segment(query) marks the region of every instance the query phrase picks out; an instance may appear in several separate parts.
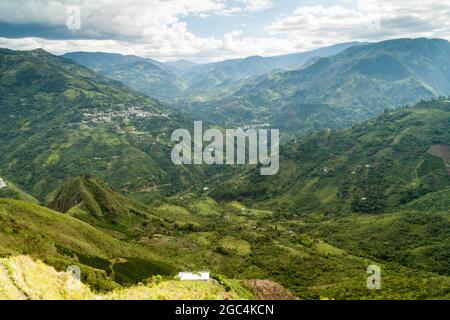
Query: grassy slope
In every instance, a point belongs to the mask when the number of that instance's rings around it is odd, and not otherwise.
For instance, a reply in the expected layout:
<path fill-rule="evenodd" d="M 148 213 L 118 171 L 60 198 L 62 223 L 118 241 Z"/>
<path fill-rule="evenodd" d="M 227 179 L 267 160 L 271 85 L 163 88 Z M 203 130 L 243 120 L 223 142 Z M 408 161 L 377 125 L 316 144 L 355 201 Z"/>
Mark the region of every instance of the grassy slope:
<path fill-rule="evenodd" d="M 116 285 L 112 279 L 124 284 L 135 283 L 153 274 L 171 275 L 175 274 L 175 268 L 150 250 L 142 246 L 121 241 L 98 229 L 71 217 L 30 203 L 12 200 L 0 200 L 0 255 L 30 254 L 34 257 L 39 258 L 60 269 L 64 269 L 70 264 L 80 264 L 84 272 L 84 280 L 98 290 L 114 288 Z M 121 263 L 111 263 L 112 259 L 121 258 Z"/>
<path fill-rule="evenodd" d="M 115 191 L 104 182 L 88 176 L 84 175 L 70 180 L 59 187 L 47 197 L 47 206 L 59 212 L 65 213 L 96 226 L 118 231 L 128 234 L 135 232 L 146 222 L 151 223 L 152 216 L 149 209 L 143 205 L 129 199 Z"/>
<path fill-rule="evenodd" d="M 133 284 L 148 278 L 153 274 L 173 275 L 175 269 L 160 261 L 174 262 L 179 270 L 209 270 L 236 279 L 272 279 L 302 298 L 318 298 L 322 297 L 339 298 L 432 298 L 444 295 L 447 278 L 430 273 L 404 268 L 392 263 L 378 262 L 386 273 L 386 290 L 381 293 L 370 292 L 365 289 L 366 267 L 374 261 L 365 257 L 360 258 L 323 241 L 316 240 L 295 229 L 296 225 L 277 220 L 271 212 L 246 208 L 238 203 L 220 204 L 209 198 L 185 196 L 174 198 L 154 209 L 153 215 L 160 217 L 159 223 L 152 224 L 133 240 L 140 245 L 121 241 L 98 229 L 73 218 L 33 204 L 12 200 L 0 200 L 0 251 L 1 255 L 27 254 L 43 260 L 62 271 L 72 264 L 81 265 L 83 281 L 96 290 L 109 291 L 118 288 L 118 284 Z M 233 288 L 238 284 L 225 280 L 224 284 Z M 146 295 L 153 291 L 140 288 L 139 292 Z M 173 286 L 169 285 L 169 291 L 176 291 Z"/>
<path fill-rule="evenodd" d="M 170 224 L 143 237 L 139 240 L 156 252 L 164 252 L 174 260 L 181 262 L 190 269 L 209 269 L 231 278 L 244 279 L 271 279 L 281 284 L 299 297 L 307 299 L 325 297 L 340 299 L 355 299 L 434 298 L 446 296 L 450 278 L 425 271 L 401 266 L 400 260 L 392 259 L 388 261 L 378 256 L 365 254 L 350 247 L 340 248 L 320 235 L 315 236 L 303 227 L 304 221 L 289 221 L 268 211 L 247 208 L 238 203 L 218 203 L 207 197 L 192 197 L 185 195 L 181 197 L 175 197 L 154 210 L 155 215 L 161 216 Z M 367 266 L 373 263 L 382 266 L 385 285 L 383 292 L 369 292 L 366 288 Z M 437 257 L 442 263 L 446 257 Z"/>
<path fill-rule="evenodd" d="M 399 263 L 413 268 L 425 270 L 448 276 L 450 275 L 450 218 L 448 212 L 440 213 L 418 212 L 407 211 L 399 213 L 379 216 L 367 215 L 351 215 L 346 217 L 331 219 L 325 219 L 320 222 L 303 225 L 300 229 L 308 232 L 311 236 L 321 238 L 339 247 L 361 256 Z"/>
<path fill-rule="evenodd" d="M 33 260 L 26 256 L 19 256 L 0 259 L 0 300 L 22 300 L 26 299 L 33 300 L 208 300 L 241 299 L 252 297 L 251 293 L 241 288 L 247 294 L 243 296 L 232 290 L 228 292 L 225 288 L 215 282 L 195 282 L 167 281 L 155 280 L 145 285 L 140 285 L 103 294 L 94 293 L 85 285 L 76 280 L 68 272 L 59 272 L 42 262 Z"/>

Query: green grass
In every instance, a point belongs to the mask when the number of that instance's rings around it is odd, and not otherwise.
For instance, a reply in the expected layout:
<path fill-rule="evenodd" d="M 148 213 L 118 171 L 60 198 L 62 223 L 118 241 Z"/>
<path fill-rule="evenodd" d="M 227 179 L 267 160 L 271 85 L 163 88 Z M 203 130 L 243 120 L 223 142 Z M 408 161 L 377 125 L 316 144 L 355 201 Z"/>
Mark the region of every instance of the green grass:
<path fill-rule="evenodd" d="M 118 240 L 110 235 L 90 225 L 69 216 L 29 203 L 12 200 L 0 199 L 0 255 L 26 254 L 42 259 L 61 270 L 72 264 L 79 264 L 86 267 L 85 280 L 99 290 L 109 289 L 114 287 L 113 279 L 108 277 L 107 261 L 117 258 L 138 257 L 143 261 L 156 266 L 160 265 L 170 269 L 170 264 L 162 262 L 164 259 L 142 246 Z M 130 278 L 130 282 L 134 283 L 135 278 Z M 149 276 L 155 273 L 149 271 Z M 143 270 L 141 276 L 147 270 Z"/>

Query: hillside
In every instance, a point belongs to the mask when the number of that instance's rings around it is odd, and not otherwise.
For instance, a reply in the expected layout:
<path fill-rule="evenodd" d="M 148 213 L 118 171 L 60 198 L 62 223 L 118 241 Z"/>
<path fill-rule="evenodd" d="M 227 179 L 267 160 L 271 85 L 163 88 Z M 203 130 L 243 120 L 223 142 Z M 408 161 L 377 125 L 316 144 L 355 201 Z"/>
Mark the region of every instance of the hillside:
<path fill-rule="evenodd" d="M 103 182 L 97 179 L 85 175 L 70 180 L 59 187 L 51 194 L 47 196 L 47 206 L 55 210 L 72 216 L 89 223 L 95 225 L 110 229 L 121 231 L 125 233 L 130 232 L 130 229 L 141 226 L 143 222 L 149 219 L 150 215 L 147 207 L 132 201 L 115 191 Z"/>
<path fill-rule="evenodd" d="M 160 256 L 145 247 L 118 239 L 103 231 L 72 217 L 30 203 L 5 199 L 0 199 L 0 256 L 27 254 L 40 259 L 60 270 L 65 270 L 69 265 L 78 264 L 83 272 L 83 280 L 97 290 L 107 290 L 117 287 L 117 283 L 124 284 L 131 284 L 136 283 L 152 275 L 175 275 L 176 267 L 166 262 L 169 260 Z"/>
<path fill-rule="evenodd" d="M 390 111 L 375 119 L 349 129 L 339 130 L 328 130 L 299 139 L 297 143 L 282 148 L 279 175 L 271 177 L 262 177 L 253 169 L 231 178 L 225 185 L 221 185 L 213 195 L 221 199 L 233 199 L 240 198 L 260 202 L 279 211 L 298 213 L 324 211 L 330 214 L 350 212 L 381 213 L 408 205 L 412 208 L 420 206 L 418 202 L 426 201 L 424 197 L 448 188 L 450 184 L 450 160 L 448 156 L 450 136 L 448 129 L 450 121 L 450 102 L 446 99 L 420 103 L 415 106 Z M 442 208 L 442 204 L 436 203 Z"/>
<path fill-rule="evenodd" d="M 302 226 L 299 230 L 306 231 L 311 236 L 321 238 L 337 246 L 360 256 L 365 256 L 390 262 L 394 261 L 409 267 L 433 272 L 444 275 L 450 275 L 450 260 L 448 254 L 450 250 L 450 220 L 448 207 L 439 213 L 405 211 L 399 213 L 383 215 L 350 215 L 345 217 L 329 219 L 323 221 Z"/>
<path fill-rule="evenodd" d="M 370 299 L 411 297 L 424 298 L 443 297 L 449 281 L 447 277 L 439 275 L 421 264 L 405 268 L 396 256 L 388 261 L 374 252 L 364 250 L 360 252 L 346 242 L 347 251 L 331 244 L 336 239 L 320 240 L 324 235 L 305 228 L 305 221 L 287 220 L 271 211 L 248 208 L 237 202 L 219 203 L 208 197 L 185 194 L 168 199 L 151 209 L 151 213 L 137 227 L 137 219 L 129 230 L 100 227 L 97 219 L 92 226 L 72 217 L 29 203 L 12 200 L 0 200 L 0 256 L 28 254 L 43 261 L 61 271 L 74 264 L 80 266 L 82 273 L 82 281 L 90 286 L 93 290 L 102 292 L 120 289 L 120 285 L 128 287 L 156 275 L 162 275 L 164 279 L 173 277 L 178 270 L 210 270 L 216 274 L 225 274 L 216 278 L 221 285 L 242 294 L 239 284 L 230 279 L 248 280 L 269 279 L 282 285 L 298 297 L 306 299 L 325 297 L 340 299 L 366 298 Z M 137 287 L 111 293 L 111 298 L 137 298 L 158 296 L 158 290 L 181 297 L 184 289 L 177 284 L 169 281 L 156 288 Z M 372 263 L 381 264 L 386 275 L 387 290 L 379 293 L 367 291 L 365 287 L 366 267 Z M 92 203 L 102 203 L 102 196 L 91 191 L 96 189 L 111 190 L 96 179 L 80 178 L 65 185 L 78 187 L 82 184 L 94 198 Z M 248 286 L 256 290 L 256 296 L 264 296 L 275 290 L 281 294 L 286 295 L 279 285 L 264 281 L 248 281 Z M 435 259 L 444 266 L 446 262 L 445 256 L 435 255 Z M 113 192 L 113 205 L 117 199 L 129 203 Z"/>
<path fill-rule="evenodd" d="M 186 81 L 178 76 L 162 63 L 149 59 L 142 58 L 134 56 L 125 56 L 117 54 L 105 53 L 74 52 L 65 54 L 64 57 L 72 60 L 82 65 L 108 77 L 121 82 L 141 93 L 151 97 L 164 100 L 168 100 L 178 96 L 187 88 Z"/>
<path fill-rule="evenodd" d="M 24 191 L 16 185 L 9 181 L 4 181 L 1 177 L 0 180 L 0 198 L 7 198 L 19 200 L 26 201 L 33 203 L 39 203 L 39 201 Z"/>
<path fill-rule="evenodd" d="M 125 88 L 122 84 L 99 75 L 64 58 L 52 55 L 42 50 L 27 52 L 0 50 L 0 92 L 2 96 L 0 110 L 3 115 L 0 119 L 0 169 L 4 178 L 19 182 L 25 190 L 42 201 L 47 194 L 67 179 L 85 173 L 94 174 L 123 192 L 133 194 L 139 198 L 148 199 L 166 193 L 175 192 L 203 176 L 199 168 L 186 169 L 172 165 L 170 158 L 171 145 L 170 136 L 175 129 L 190 127 L 189 122 L 175 112 L 156 101 Z"/>
<path fill-rule="evenodd" d="M 163 217 L 167 225 L 151 234 L 143 235 L 139 241 L 159 254 L 168 255 L 174 260 L 181 261 L 198 269 L 205 265 L 209 265 L 209 269 L 233 279 L 270 279 L 280 284 L 302 299 L 317 299 L 324 297 L 339 299 L 390 299 L 412 297 L 419 298 L 444 297 L 447 293 L 445 287 L 449 277 L 430 272 L 427 268 L 433 265 L 431 261 L 425 266 L 404 267 L 400 259 L 384 260 L 369 251 L 361 252 L 348 245 L 348 251 L 332 244 L 333 239 L 327 240 L 320 234 L 312 234 L 306 226 L 314 226 L 315 219 L 300 218 L 294 219 L 272 211 L 249 208 L 237 202 L 217 202 L 207 197 L 184 194 L 167 200 L 153 211 L 155 215 Z M 367 266 L 373 263 L 382 266 L 386 287 L 382 292 L 369 292 L 366 288 L 366 274 Z M 435 260 L 444 266 L 448 259 L 443 255 L 435 255 Z M 259 287 L 260 282 L 249 281 L 253 286 Z M 382 240 L 374 243 L 382 247 Z M 261 291 L 266 286 L 261 282 Z M 447 234 L 445 228 L 441 234 Z"/>
<path fill-rule="evenodd" d="M 216 282 L 184 282 L 172 280 L 150 279 L 146 285 L 140 285 L 124 289 L 118 289 L 108 293 L 100 294 L 94 292 L 87 286 L 77 280 L 69 272 L 58 272 L 51 267 L 39 261 L 35 261 L 25 256 L 16 256 L 18 257 L 0 259 L 0 300 L 219 300 L 232 299 L 236 300 L 253 298 L 251 292 L 240 287 L 238 292 L 226 289 Z"/>
<path fill-rule="evenodd" d="M 354 123 L 379 114 L 385 109 L 402 105 L 415 103 L 422 99 L 450 95 L 450 77 L 448 71 L 450 67 L 450 44 L 447 40 L 429 39 L 399 39 L 365 45 L 351 47 L 334 56 L 323 58 L 301 69 L 272 73 L 249 82 L 225 96 L 215 96 L 205 99 L 191 100 L 188 109 L 201 114 L 204 118 L 222 123 L 237 125 L 247 124 L 252 122 L 276 124 L 283 130 L 306 132 L 310 127 L 322 129 L 327 128 L 346 127 Z M 325 105 L 314 112 L 310 109 L 311 105 Z M 293 117 L 297 123 L 291 122 Z"/>

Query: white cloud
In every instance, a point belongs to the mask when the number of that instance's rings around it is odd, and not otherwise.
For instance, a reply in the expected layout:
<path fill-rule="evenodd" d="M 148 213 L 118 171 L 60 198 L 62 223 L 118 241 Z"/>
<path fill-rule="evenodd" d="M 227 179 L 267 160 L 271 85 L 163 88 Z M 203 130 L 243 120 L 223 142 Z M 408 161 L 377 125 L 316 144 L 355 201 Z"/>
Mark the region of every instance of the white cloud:
<path fill-rule="evenodd" d="M 433 0 L 422 1 L 414 0 L 398 0 L 394 1 L 382 0 L 361 0 L 357 1 L 345 1 L 344 3 L 326 6 L 321 5 L 300 7 L 291 14 L 275 21 L 266 28 L 270 35 L 290 38 L 299 47 L 306 49 L 314 47 L 353 40 L 381 40 L 389 38 L 410 37 L 435 37 L 448 38 L 450 33 L 450 3 Z"/>
<path fill-rule="evenodd" d="M 221 35 L 203 37 L 193 33 L 183 18 L 190 16 L 204 17 L 218 15 L 222 16 L 251 13 L 256 17 L 258 12 L 271 8 L 275 2 L 271 0 L 133 0 L 125 1 L 117 0 L 1 0 L 0 5 L 0 22 L 15 23 L 33 23 L 56 27 L 65 27 L 67 18 L 67 5 L 77 5 L 81 6 L 82 29 L 72 34 L 80 39 L 52 40 L 37 38 L 8 39 L 0 37 L 0 45 L 17 49 L 30 49 L 41 47 L 53 53 L 82 50 L 87 51 L 108 51 L 139 55 L 164 60 L 182 58 L 193 58 L 204 61 L 241 57 L 252 55 L 275 55 L 302 51 L 346 41 L 361 40 L 377 41 L 390 38 L 422 36 L 448 38 L 450 34 L 450 3 L 439 0 L 394 0 L 336 0 L 335 4 L 308 6 L 301 6 L 290 14 L 275 20 L 265 28 L 266 34 L 257 37 L 249 36 L 240 30 L 231 31 Z"/>
<path fill-rule="evenodd" d="M 238 2 L 243 5 L 244 5 L 244 9 L 245 11 L 254 12 L 262 11 L 270 8 L 274 5 L 272 0 L 239 0 Z"/>
<path fill-rule="evenodd" d="M 239 12 L 255 12 L 267 9 L 273 4 L 271 0 L 132 0 L 126 2 L 119 0 L 55 0 L 51 1 L 39 0 L 0 1 L 0 22 L 23 24 L 40 24 L 52 27 L 64 28 L 68 20 L 67 7 L 74 5 L 79 6 L 81 10 L 81 29 L 71 34 L 78 38 L 87 40 L 51 40 L 36 38 L 8 39 L 2 39 L 0 44 L 19 49 L 28 49 L 36 47 L 41 47 L 55 53 L 59 53 L 69 50 L 89 50 L 95 48 L 103 51 L 107 50 L 125 52 L 132 51 L 147 56 L 159 58 L 167 58 L 214 55 L 214 51 L 218 50 L 228 54 L 231 47 L 228 35 L 224 35 L 223 39 L 212 37 L 199 37 L 188 30 L 188 25 L 180 19 L 190 16 L 230 15 Z M 239 36 L 232 32 L 231 37 Z"/>

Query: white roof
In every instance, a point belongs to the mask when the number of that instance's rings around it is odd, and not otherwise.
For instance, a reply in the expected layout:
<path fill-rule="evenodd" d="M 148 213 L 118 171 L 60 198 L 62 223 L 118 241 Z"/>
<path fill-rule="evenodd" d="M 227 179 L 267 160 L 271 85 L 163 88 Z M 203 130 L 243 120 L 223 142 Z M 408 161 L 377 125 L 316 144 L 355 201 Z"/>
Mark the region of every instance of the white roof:
<path fill-rule="evenodd" d="M 198 273 L 190 272 L 181 272 L 177 275 L 179 276 L 180 280 L 185 281 L 206 281 L 210 279 L 210 273 L 208 272 L 196 272 Z"/>
<path fill-rule="evenodd" d="M 0 189 L 5 188 L 3 187 L 7 187 L 7 186 L 3 179 L 1 177 L 0 179 Z"/>

